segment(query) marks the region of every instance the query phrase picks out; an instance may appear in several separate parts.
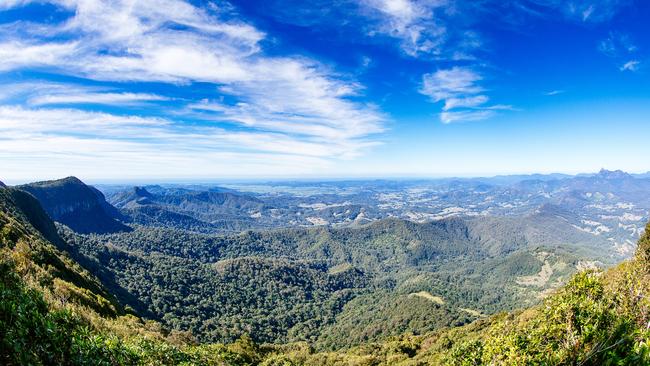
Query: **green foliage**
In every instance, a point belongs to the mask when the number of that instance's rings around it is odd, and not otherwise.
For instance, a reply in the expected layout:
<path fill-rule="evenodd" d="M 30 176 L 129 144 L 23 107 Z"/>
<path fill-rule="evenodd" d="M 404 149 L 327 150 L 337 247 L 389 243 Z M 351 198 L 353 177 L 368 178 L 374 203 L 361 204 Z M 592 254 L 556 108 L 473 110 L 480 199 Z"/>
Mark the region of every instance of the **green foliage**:
<path fill-rule="evenodd" d="M 409 332 L 415 332 L 422 334 L 448 326 L 459 326 L 470 322 L 474 317 L 455 308 L 451 308 L 445 304 L 439 304 L 428 299 L 410 294 L 396 294 L 380 289 L 367 294 L 360 295 L 346 305 L 334 324 L 329 325 L 324 328 L 319 338 L 319 345 L 327 349 L 337 349 L 353 345 L 376 341 L 392 336 L 397 336 Z"/>
<path fill-rule="evenodd" d="M 479 358 L 486 365 L 497 361 L 509 364 L 520 362 L 536 364 L 544 363 L 555 364 L 569 364 L 573 363 L 601 365 L 616 360 L 615 365 L 619 361 L 626 362 L 638 356 L 629 353 L 634 347 L 636 335 L 631 314 L 621 313 L 614 303 L 610 293 L 605 292 L 603 281 L 597 272 L 584 272 L 574 277 L 561 292 L 547 300 L 533 319 L 523 324 L 506 322 L 495 327 L 488 333 L 489 337 L 483 343 L 483 351 Z"/>
<path fill-rule="evenodd" d="M 650 272 L 650 223 L 646 226 L 644 235 L 640 239 L 638 243 L 638 248 L 636 254 L 637 258 L 640 263 L 644 264 L 643 270 L 646 272 Z"/>
<path fill-rule="evenodd" d="M 0 362 L 7 365 L 65 365 L 69 364 L 80 365 L 111 365 L 132 363 L 132 355 L 115 339 L 108 340 L 98 334 L 92 334 L 82 318 L 67 309 L 51 310 L 40 292 L 26 287 L 20 277 L 16 274 L 14 265 L 4 252 L 0 262 L 0 330 Z"/>
<path fill-rule="evenodd" d="M 257 342 L 311 341 L 319 348 L 329 349 L 375 341 L 407 331 L 422 334 L 444 326 L 464 324 L 477 318 L 477 313 L 488 314 L 536 303 L 538 293 L 551 284 L 566 280 L 582 256 L 552 248 L 527 247 L 511 252 L 507 248 L 494 258 L 484 251 L 479 240 L 468 236 L 467 221 L 451 219 L 439 222 L 419 224 L 398 220 L 386 220 L 358 228 L 300 228 L 257 232 L 251 231 L 233 235 L 207 235 L 178 230 L 136 226 L 133 231 L 106 235 L 79 235 L 64 229 L 65 240 L 70 243 L 74 257 L 93 271 L 123 303 L 173 329 L 190 331 L 201 341 L 231 342 L 244 334 L 250 334 Z M 555 269 L 548 282 L 539 287 L 528 288 L 516 285 L 515 277 L 539 273 L 543 263 L 536 256 L 543 250 L 549 253 L 549 261 L 567 261 L 563 269 Z M 424 291 L 445 298 L 442 306 L 410 295 Z M 491 243 L 490 252 L 497 249 Z"/>
<path fill-rule="evenodd" d="M 220 341 L 231 342 L 245 334 L 250 334 L 258 341 L 289 341 L 291 337 L 314 340 L 321 325 L 332 322 L 335 316 L 357 291 L 368 286 L 365 274 L 353 269 L 336 273 L 328 273 L 328 267 L 322 264 L 282 259 L 251 257 L 224 260 L 211 264 L 176 257 L 153 254 L 148 256 L 124 251 L 119 248 L 100 245 L 85 253 L 95 258 L 100 266 L 110 269 L 105 282 L 115 281 L 115 287 L 120 287 L 138 297 L 128 303 L 141 313 L 152 314 L 172 329 L 189 330 L 202 341 Z M 80 247 L 87 244 L 78 241 Z"/>
<path fill-rule="evenodd" d="M 433 248 L 416 241 L 402 248 L 392 231 L 379 226 L 371 237 L 346 233 L 348 239 L 331 239 L 345 233 L 326 230 L 309 233 L 309 245 L 294 237 L 299 251 L 350 253 L 345 263 L 311 261 L 289 256 L 282 258 L 239 257 L 239 251 L 255 250 L 262 253 L 286 238 L 261 235 L 246 248 L 229 248 L 238 255 L 212 262 L 147 251 L 123 249 L 122 245 L 97 245 L 103 238 L 69 236 L 73 242 L 74 256 L 95 264 L 110 269 L 116 285 L 132 286 L 127 290 L 151 301 L 152 310 L 173 315 L 165 321 L 182 329 L 207 326 L 218 332 L 218 337 L 230 337 L 233 343 L 193 345 L 192 337 L 184 333 L 168 332 L 158 324 L 125 315 L 100 283 L 46 239 L 48 222 L 38 223 L 40 212 L 24 213 L 39 206 L 18 204 L 8 188 L 0 191 L 0 363 L 8 365 L 341 365 L 650 365 L 650 270 L 648 259 L 650 245 L 648 233 L 640 241 L 636 258 L 606 272 L 586 271 L 574 276 L 567 285 L 535 307 L 522 312 L 500 314 L 462 326 L 414 335 L 404 334 L 372 343 L 374 335 L 428 326 L 427 317 L 446 323 L 460 318 L 444 305 L 455 300 L 451 292 L 444 293 L 445 284 L 465 295 L 475 290 L 453 279 L 453 266 L 463 262 L 449 260 L 450 266 L 409 268 L 413 265 L 425 266 Z M 477 276 L 490 283 L 503 275 L 525 275 L 540 268 L 534 253 L 514 251 L 512 261 L 497 259 L 480 262 L 465 275 Z M 259 344 L 253 339 L 283 332 L 297 339 L 335 321 L 343 321 L 336 332 L 332 331 L 325 344 L 337 348 L 344 336 L 362 345 L 328 352 L 301 342 L 279 345 Z M 360 252 L 345 252 L 356 244 L 348 237 L 370 241 L 378 248 L 379 260 L 363 259 Z M 213 314 L 212 322 L 191 321 L 201 314 Z M 401 271 L 378 273 L 377 268 L 395 266 Z M 398 263 L 390 262 L 389 250 L 397 252 Z M 221 242 L 220 250 L 228 248 L 227 240 Z M 421 291 L 433 291 L 440 299 Z M 443 230 L 454 232 L 454 225 Z M 219 303 L 224 309 L 209 306 Z"/>

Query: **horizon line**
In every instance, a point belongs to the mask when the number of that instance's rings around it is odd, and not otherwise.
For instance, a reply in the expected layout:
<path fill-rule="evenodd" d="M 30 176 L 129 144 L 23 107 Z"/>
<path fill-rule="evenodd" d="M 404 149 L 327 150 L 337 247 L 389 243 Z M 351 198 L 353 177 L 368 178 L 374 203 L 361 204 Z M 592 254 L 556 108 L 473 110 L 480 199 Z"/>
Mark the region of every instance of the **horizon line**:
<path fill-rule="evenodd" d="M 202 178 L 173 177 L 161 178 L 128 178 L 124 179 L 116 178 L 78 178 L 79 175 L 69 175 L 48 179 L 41 179 L 37 178 L 0 180 L 8 186 L 12 186 L 43 181 L 58 180 L 70 177 L 76 177 L 85 183 L 97 185 L 119 185 L 132 184 L 141 185 L 164 184 L 186 184 L 251 183 L 310 182 L 381 181 L 413 181 L 422 180 L 426 181 L 445 180 L 457 180 L 493 179 L 513 177 L 540 176 L 562 176 L 571 177 L 595 175 L 603 171 L 617 172 L 618 171 L 635 176 L 650 174 L 650 170 L 629 172 L 621 169 L 609 169 L 604 168 L 595 172 L 531 172 L 496 174 L 486 174 L 474 173 L 451 175 L 433 175 L 429 174 L 417 175 L 403 175 L 399 174 L 391 175 L 363 175 L 355 176 L 351 175 L 311 176 L 294 177 L 290 176 L 265 176 L 261 177 L 241 176 Z"/>

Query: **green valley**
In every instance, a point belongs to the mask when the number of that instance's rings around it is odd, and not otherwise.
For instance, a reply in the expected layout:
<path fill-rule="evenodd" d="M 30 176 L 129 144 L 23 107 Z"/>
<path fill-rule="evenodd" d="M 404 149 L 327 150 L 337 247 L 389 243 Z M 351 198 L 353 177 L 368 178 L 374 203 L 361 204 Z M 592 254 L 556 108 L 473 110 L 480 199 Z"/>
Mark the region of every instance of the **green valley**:
<path fill-rule="evenodd" d="M 386 233 L 399 232 L 405 244 L 429 231 L 462 242 L 468 231 L 458 220 L 421 226 L 397 221 L 382 222 L 366 227 L 341 230 L 305 229 L 217 237 L 184 233 L 185 247 L 147 249 L 145 245 L 172 238 L 175 232 L 143 230 L 85 237 L 60 227 L 61 237 L 34 197 L 14 188 L 0 189 L 2 208 L 2 341 L 1 356 L 4 364 L 228 364 L 232 365 L 447 364 L 602 364 L 614 361 L 625 364 L 649 362 L 648 289 L 650 238 L 642 237 L 635 258 L 609 270 L 586 269 L 552 292 L 540 305 L 508 313 L 498 312 L 505 298 L 527 300 L 534 292 L 492 293 L 509 277 L 523 288 L 561 281 L 556 272 L 568 266 L 571 254 L 542 250 L 522 251 L 525 246 L 504 257 L 476 262 L 468 256 L 432 268 L 430 253 L 454 259 L 455 251 L 439 244 L 415 252 L 399 245 L 386 246 Z M 264 251 L 279 246 L 279 238 L 288 244 L 282 259 L 264 259 Z M 337 253 L 347 261 L 334 265 L 336 256 L 318 257 L 317 252 Z M 299 250 L 289 244 L 295 235 L 300 243 L 314 242 Z M 375 248 L 371 260 L 363 260 L 361 249 Z M 472 271 L 452 269 L 461 263 L 474 263 Z M 156 311 L 163 313 L 159 323 L 139 318 L 154 316 Z M 471 281 L 472 275 L 480 276 L 481 281 Z M 488 317 L 483 311 L 499 313 Z M 201 311 L 214 317 L 204 319 Z M 216 262 L 207 253 L 218 255 Z"/>

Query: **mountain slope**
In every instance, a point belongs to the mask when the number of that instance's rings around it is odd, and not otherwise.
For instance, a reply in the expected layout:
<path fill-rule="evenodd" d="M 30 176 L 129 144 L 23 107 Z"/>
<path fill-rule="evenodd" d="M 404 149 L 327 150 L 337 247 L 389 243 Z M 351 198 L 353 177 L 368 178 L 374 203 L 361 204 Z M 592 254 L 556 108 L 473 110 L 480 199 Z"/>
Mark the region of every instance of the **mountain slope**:
<path fill-rule="evenodd" d="M 78 346 L 82 338 L 74 338 L 86 323 L 85 319 L 73 315 L 69 310 L 85 308 L 85 312 L 113 318 L 122 312 L 121 308 L 96 279 L 56 247 L 64 246 L 62 240 L 56 236 L 54 225 L 35 199 L 28 193 L 9 188 L 0 188 L 0 330 L 0 364 L 63 364 L 72 358 L 80 356 Z M 48 241 L 48 237 L 56 242 L 56 246 Z"/>
<path fill-rule="evenodd" d="M 526 310 L 500 314 L 480 320 L 466 326 L 442 330 L 419 336 L 406 334 L 383 342 L 366 344 L 346 350 L 331 352 L 314 352 L 306 348 L 288 349 L 267 358 L 276 364 L 315 365 L 367 364 L 376 365 L 591 365 L 650 365 L 650 257 L 650 224 L 645 235 L 640 239 L 634 259 L 604 272 L 588 270 L 575 275 L 567 285 L 561 288 L 538 306 Z"/>
<path fill-rule="evenodd" d="M 213 191 L 196 191 L 188 189 L 172 188 L 165 188 L 157 186 L 135 187 L 131 189 L 111 193 L 108 197 L 108 201 L 123 212 L 132 223 L 156 227 L 170 227 L 199 232 L 239 231 L 257 226 L 263 227 L 263 224 L 253 222 L 251 215 L 265 209 L 265 204 L 256 198 L 231 192 Z"/>
<path fill-rule="evenodd" d="M 26 269 L 36 276 L 40 285 L 52 286 L 54 281 L 61 280 L 67 281 L 72 286 L 89 290 L 100 300 L 97 310 L 106 311 L 110 308 L 110 313 L 116 315 L 120 307 L 114 299 L 90 273 L 71 259 L 65 252 L 71 248 L 59 237 L 53 224 L 36 199 L 26 192 L 11 188 L 0 188 L 0 201 L 2 232 L 3 248 L 12 251 L 14 255 L 24 256 Z"/>
<path fill-rule="evenodd" d="M 55 246 L 44 237 L 53 225 L 32 196 L 13 189 L 0 188 L 0 330 L 0 363 L 8 365 L 33 364 L 73 365 L 92 364 L 119 365 L 344 365 L 510 365 L 533 364 L 564 365 L 648 365 L 650 361 L 650 226 L 640 241 L 634 259 L 605 272 L 590 270 L 581 272 L 537 307 L 482 319 L 465 326 L 439 330 L 421 335 L 402 335 L 377 343 L 366 343 L 354 348 L 328 352 L 316 351 L 304 342 L 281 345 L 257 345 L 245 337 L 229 345 L 213 344 L 191 346 L 191 337 L 178 333 L 168 333 L 155 324 L 124 313 L 98 281 L 57 247 L 72 248 L 63 242 Z M 441 301 L 433 295 L 416 292 L 412 297 L 423 306 Z M 216 270 L 226 273 L 244 262 L 227 260 L 214 265 Z M 254 259 L 256 268 L 266 267 L 265 261 Z M 333 274 L 350 269 L 338 268 L 328 271 Z M 285 269 L 277 267 L 276 275 L 283 276 Z M 430 316 L 426 310 L 421 317 Z"/>
<path fill-rule="evenodd" d="M 30 193 L 37 198 L 53 220 L 60 222 L 81 233 L 104 233 L 130 230 L 126 226 L 117 220 L 122 217 L 117 210 L 106 202 L 102 193 L 96 189 L 86 185 L 74 176 L 58 180 L 38 182 L 19 186 L 16 188 Z"/>
<path fill-rule="evenodd" d="M 156 323 L 127 314 L 102 285 L 99 281 L 57 246 L 69 247 L 58 238 L 59 245 L 49 242 L 36 226 L 47 229 L 55 226 L 35 198 L 28 193 L 3 186 L 0 190 L 0 364 L 9 366 L 30 365 L 220 365 L 246 366 L 258 364 L 263 356 L 261 348 L 245 338 L 227 346 L 218 344 L 193 346 L 193 338 L 187 333 L 169 332 Z"/>
<path fill-rule="evenodd" d="M 252 231 L 234 235 L 205 235 L 176 230 L 136 226 L 132 232 L 86 236 L 67 233 L 66 238 L 79 254 L 93 259 L 107 273 L 99 277 L 113 280 L 140 303 L 120 297 L 126 303 L 175 329 L 190 329 L 202 341 L 230 341 L 249 331 L 254 340 L 272 342 L 308 339 L 321 347 L 341 347 L 398 334 L 406 330 L 422 333 L 451 324 L 464 324 L 486 314 L 536 303 L 543 292 L 560 286 L 583 262 L 606 259 L 594 254 L 593 249 L 608 242 L 581 241 L 587 235 L 561 220 L 534 223 L 541 217 L 534 216 L 526 218 L 498 218 L 483 224 L 481 220 L 453 218 L 419 224 L 391 218 L 355 228 L 300 228 L 258 232 Z M 557 234 L 542 235 L 544 225 L 558 224 Z M 422 300 L 420 293 L 443 298 L 442 304 Z M 227 271 L 220 271 L 224 263 L 239 263 Z M 302 293 L 292 286 L 301 282 Z"/>

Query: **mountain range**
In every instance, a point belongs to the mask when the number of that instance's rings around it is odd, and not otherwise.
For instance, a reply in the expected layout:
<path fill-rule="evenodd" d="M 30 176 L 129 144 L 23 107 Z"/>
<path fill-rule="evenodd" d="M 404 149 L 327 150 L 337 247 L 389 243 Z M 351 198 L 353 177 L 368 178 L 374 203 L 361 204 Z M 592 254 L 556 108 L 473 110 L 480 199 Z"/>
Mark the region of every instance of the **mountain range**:
<path fill-rule="evenodd" d="M 348 346 L 409 331 L 423 333 L 451 324 L 460 325 L 496 312 L 535 304 L 546 294 L 561 285 L 578 269 L 586 266 L 601 267 L 617 262 L 610 238 L 580 229 L 573 207 L 549 202 L 519 215 L 450 215 L 420 223 L 398 218 L 358 220 L 359 214 L 372 210 L 372 196 L 359 203 L 358 216 L 346 225 L 290 225 L 286 218 L 302 216 L 301 208 L 332 216 L 356 204 L 304 204 L 305 199 L 318 200 L 332 196 L 277 196 L 271 201 L 253 193 L 241 193 L 217 187 L 204 191 L 180 187 L 145 186 L 113 191 L 106 198 L 97 190 L 72 177 L 60 180 L 34 183 L 15 187 L 35 195 L 52 219 L 63 225 L 57 230 L 68 244 L 70 255 L 93 272 L 123 305 L 172 329 L 190 331 L 201 341 L 230 342 L 246 334 L 260 342 L 282 342 L 309 340 L 315 347 L 330 348 Z M 451 182 L 442 197 L 457 201 L 463 183 Z M 604 178 L 600 173 L 594 183 L 629 178 L 616 174 Z M 485 183 L 473 184 L 476 192 L 490 192 L 495 187 Z M 516 184 L 530 184 L 527 179 Z"/>
<path fill-rule="evenodd" d="M 219 364 L 246 365 L 371 363 L 381 364 L 491 364 L 496 356 L 504 365 L 522 362 L 561 364 L 600 364 L 613 361 L 624 364 L 648 363 L 647 329 L 638 325 L 647 322 L 648 237 L 642 240 L 634 260 L 601 275 L 597 267 L 612 264 L 609 241 L 577 228 L 564 218 L 571 213 L 549 203 L 523 217 L 452 217 L 420 224 L 393 218 L 353 227 L 291 228 L 245 232 L 238 234 L 203 234 L 177 229 L 128 224 L 128 217 L 120 224 L 131 229 L 88 233 L 87 211 L 101 209 L 104 216 L 116 221 L 120 218 L 95 192 L 92 206 L 86 193 L 95 191 L 74 179 L 28 185 L 40 198 L 20 188 L 0 188 L 1 230 L 0 326 L 9 331 L 0 336 L 3 364 L 182 364 Z M 49 217 L 63 212 L 59 217 L 83 228 L 77 232 L 61 220 L 56 226 Z M 491 316 L 495 312 L 535 305 L 541 300 L 544 306 Z M 576 270 L 584 271 L 571 279 Z"/>

